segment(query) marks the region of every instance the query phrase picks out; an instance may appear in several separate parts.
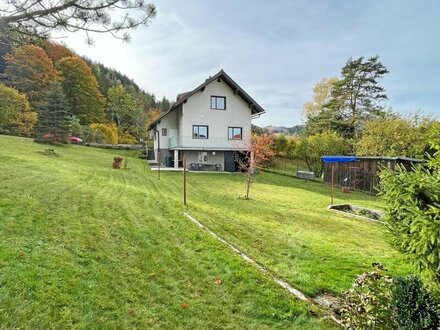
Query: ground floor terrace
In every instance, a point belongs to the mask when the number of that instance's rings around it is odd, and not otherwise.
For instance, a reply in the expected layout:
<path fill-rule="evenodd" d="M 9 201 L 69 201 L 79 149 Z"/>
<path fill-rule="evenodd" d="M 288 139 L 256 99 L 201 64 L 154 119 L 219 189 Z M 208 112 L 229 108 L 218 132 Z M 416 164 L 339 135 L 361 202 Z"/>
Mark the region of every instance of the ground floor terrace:
<path fill-rule="evenodd" d="M 160 149 L 156 149 L 154 152 L 154 162 L 158 164 L 160 159 L 161 168 L 165 168 L 178 170 L 183 168 L 184 164 L 183 163 L 185 159 L 186 163 L 186 168 L 191 171 L 227 172 L 235 172 L 239 170 L 239 166 L 237 161 L 237 157 L 243 157 L 243 153 L 241 150 L 240 152 L 232 150 L 218 150 L 210 149 L 196 150 Z"/>

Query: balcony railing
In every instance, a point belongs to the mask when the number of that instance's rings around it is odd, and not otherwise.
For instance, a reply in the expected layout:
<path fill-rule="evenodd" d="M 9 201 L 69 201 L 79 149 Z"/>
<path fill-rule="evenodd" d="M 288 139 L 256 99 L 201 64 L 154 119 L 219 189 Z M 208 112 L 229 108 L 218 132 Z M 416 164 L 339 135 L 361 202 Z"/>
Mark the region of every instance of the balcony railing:
<path fill-rule="evenodd" d="M 173 136 L 169 138 L 169 148 L 174 148 L 178 147 L 178 138 L 177 136 Z"/>
<path fill-rule="evenodd" d="M 215 149 L 230 149 L 230 150 L 246 148 L 246 140 L 230 140 L 225 137 L 211 137 L 211 136 L 207 139 L 195 139 L 191 136 L 184 136 L 180 138 L 176 136 L 169 137 L 169 148 L 192 148 Z"/>

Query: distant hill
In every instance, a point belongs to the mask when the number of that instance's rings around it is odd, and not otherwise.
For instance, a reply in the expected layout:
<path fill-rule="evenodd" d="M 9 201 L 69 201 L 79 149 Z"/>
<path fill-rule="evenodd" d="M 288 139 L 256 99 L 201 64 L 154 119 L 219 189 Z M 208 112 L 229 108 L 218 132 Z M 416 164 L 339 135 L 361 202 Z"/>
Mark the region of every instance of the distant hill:
<path fill-rule="evenodd" d="M 269 132 L 276 133 L 282 133 L 290 135 L 298 135 L 303 131 L 305 126 L 303 125 L 296 125 L 292 127 L 279 126 L 275 126 L 271 125 L 269 126 L 265 126 L 263 129 Z"/>

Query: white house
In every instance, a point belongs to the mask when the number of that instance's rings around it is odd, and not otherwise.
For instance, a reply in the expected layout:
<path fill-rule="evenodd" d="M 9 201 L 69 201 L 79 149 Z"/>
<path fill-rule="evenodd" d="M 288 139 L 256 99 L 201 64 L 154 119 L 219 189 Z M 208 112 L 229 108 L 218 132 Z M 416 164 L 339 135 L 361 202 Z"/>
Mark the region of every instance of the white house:
<path fill-rule="evenodd" d="M 259 116 L 265 112 L 263 108 L 238 85 L 231 77 L 222 70 L 190 92 L 179 94 L 176 101 L 169 110 L 149 126 L 154 138 L 154 151 L 156 161 L 169 166 L 181 167 L 183 156 L 186 156 L 187 166 L 191 169 L 226 171 L 234 172 L 236 168 L 234 160 L 234 151 L 246 149 L 251 135 L 251 120 Z"/>

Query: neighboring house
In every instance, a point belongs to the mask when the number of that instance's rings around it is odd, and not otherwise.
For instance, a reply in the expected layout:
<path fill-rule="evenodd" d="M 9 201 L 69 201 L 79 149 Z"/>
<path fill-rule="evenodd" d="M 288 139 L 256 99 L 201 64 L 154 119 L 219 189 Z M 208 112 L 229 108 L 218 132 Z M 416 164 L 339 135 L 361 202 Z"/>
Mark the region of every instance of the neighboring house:
<path fill-rule="evenodd" d="M 222 70 L 193 90 L 179 95 L 170 110 L 150 125 L 150 129 L 154 138 L 155 160 L 169 166 L 182 167 L 182 158 L 185 154 L 188 168 L 193 169 L 223 170 L 233 172 L 236 168 L 234 152 L 238 150 L 244 150 L 248 147 L 251 134 L 251 120 L 259 116 L 266 111 L 257 103 L 234 81 Z M 160 153 L 160 160 L 157 158 Z"/>

